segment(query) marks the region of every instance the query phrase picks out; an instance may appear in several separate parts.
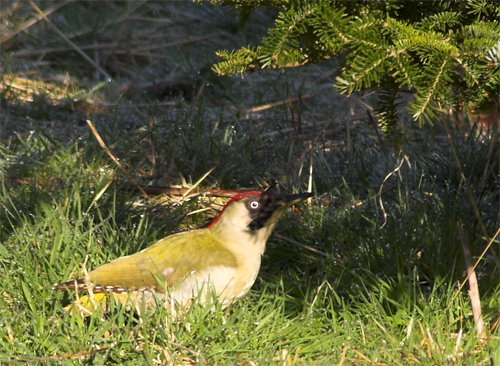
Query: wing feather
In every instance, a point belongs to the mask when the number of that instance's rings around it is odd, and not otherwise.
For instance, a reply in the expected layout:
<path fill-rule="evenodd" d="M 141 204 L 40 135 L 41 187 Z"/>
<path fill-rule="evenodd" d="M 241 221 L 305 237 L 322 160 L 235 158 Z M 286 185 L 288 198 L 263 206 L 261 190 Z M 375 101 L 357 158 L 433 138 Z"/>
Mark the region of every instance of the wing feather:
<path fill-rule="evenodd" d="M 129 256 L 122 257 L 100 267 L 89 273 L 91 281 L 96 285 L 121 287 L 129 289 L 140 288 L 155 288 L 161 291 L 164 281 L 168 287 L 173 287 L 194 271 L 201 271 L 206 268 L 217 266 L 234 267 L 238 265 L 235 255 L 227 249 L 206 229 L 175 234 L 160 240 L 151 246 L 142 251 Z"/>

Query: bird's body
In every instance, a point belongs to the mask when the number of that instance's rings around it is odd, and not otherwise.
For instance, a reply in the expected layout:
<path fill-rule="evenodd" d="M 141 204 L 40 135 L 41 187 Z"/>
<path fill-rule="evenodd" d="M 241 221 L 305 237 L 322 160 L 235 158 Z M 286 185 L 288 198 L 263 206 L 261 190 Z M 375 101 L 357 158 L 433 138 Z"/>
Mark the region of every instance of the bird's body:
<path fill-rule="evenodd" d="M 151 246 L 137 253 L 119 258 L 101 266 L 90 272 L 85 280 L 69 281 L 60 285 L 60 289 L 83 291 L 88 291 L 89 295 L 80 296 L 79 300 L 69 306 L 67 310 L 78 308 L 84 312 L 92 312 L 93 308 L 99 305 L 106 305 L 107 294 L 113 293 L 114 299 L 129 305 L 152 305 L 165 298 L 183 307 L 188 305 L 197 296 L 200 302 L 207 304 L 215 294 L 224 307 L 245 295 L 254 283 L 260 268 L 261 257 L 264 252 L 267 239 L 271 233 L 278 219 L 289 205 L 312 196 L 308 193 L 292 195 L 274 194 L 256 191 L 242 192 L 230 200 L 212 223 L 206 228 L 174 234 L 160 240 Z"/>

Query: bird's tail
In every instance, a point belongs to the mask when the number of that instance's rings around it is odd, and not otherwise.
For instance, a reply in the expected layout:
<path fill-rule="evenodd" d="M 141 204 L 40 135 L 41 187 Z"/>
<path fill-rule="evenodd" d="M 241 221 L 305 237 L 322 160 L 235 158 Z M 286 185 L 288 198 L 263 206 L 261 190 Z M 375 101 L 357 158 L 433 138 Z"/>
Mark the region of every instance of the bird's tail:
<path fill-rule="evenodd" d="M 72 303 L 64 308 L 67 313 L 74 313 L 84 317 L 92 315 L 95 312 L 102 314 L 119 305 L 120 305 L 128 309 L 135 309 L 139 310 L 141 308 L 138 308 L 142 302 L 139 298 L 138 294 L 132 293 L 99 293 L 95 294 L 87 294 L 80 297 Z"/>

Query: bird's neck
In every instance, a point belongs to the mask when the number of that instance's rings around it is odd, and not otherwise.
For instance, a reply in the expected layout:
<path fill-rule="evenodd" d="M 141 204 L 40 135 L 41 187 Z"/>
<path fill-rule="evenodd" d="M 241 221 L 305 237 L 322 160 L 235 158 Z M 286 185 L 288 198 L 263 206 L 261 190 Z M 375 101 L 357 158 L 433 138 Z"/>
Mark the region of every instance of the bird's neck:
<path fill-rule="evenodd" d="M 231 251 L 239 253 L 243 257 L 247 258 L 254 257 L 259 257 L 264 253 L 267 240 L 272 231 L 273 227 L 265 227 L 259 230 L 252 230 L 238 222 L 222 217 L 218 221 L 213 227 L 209 229 L 212 235 L 213 235 L 224 245 L 228 247 Z"/>

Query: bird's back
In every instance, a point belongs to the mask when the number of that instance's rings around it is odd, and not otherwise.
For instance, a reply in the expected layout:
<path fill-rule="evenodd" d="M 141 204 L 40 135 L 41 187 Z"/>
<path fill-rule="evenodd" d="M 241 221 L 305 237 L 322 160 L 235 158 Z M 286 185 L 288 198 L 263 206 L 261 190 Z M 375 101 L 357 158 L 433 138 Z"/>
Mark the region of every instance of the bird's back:
<path fill-rule="evenodd" d="M 206 229 L 192 231 L 175 234 L 160 240 L 151 246 L 135 254 L 119 258 L 107 264 L 101 266 L 89 273 L 92 282 L 100 286 L 108 286 L 120 287 L 130 290 L 141 289 L 145 288 L 157 291 L 165 291 L 165 285 L 171 289 L 175 287 L 192 274 L 204 271 L 208 268 L 218 266 L 234 268 L 238 265 L 236 257 L 227 249 Z"/>

